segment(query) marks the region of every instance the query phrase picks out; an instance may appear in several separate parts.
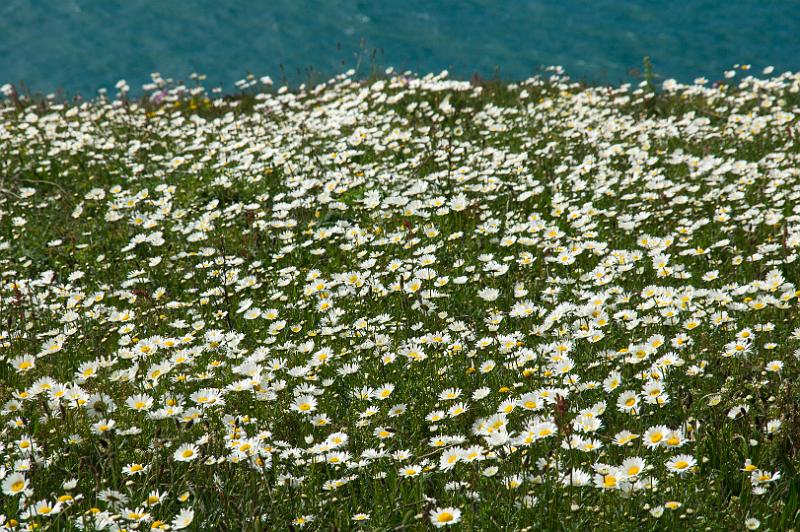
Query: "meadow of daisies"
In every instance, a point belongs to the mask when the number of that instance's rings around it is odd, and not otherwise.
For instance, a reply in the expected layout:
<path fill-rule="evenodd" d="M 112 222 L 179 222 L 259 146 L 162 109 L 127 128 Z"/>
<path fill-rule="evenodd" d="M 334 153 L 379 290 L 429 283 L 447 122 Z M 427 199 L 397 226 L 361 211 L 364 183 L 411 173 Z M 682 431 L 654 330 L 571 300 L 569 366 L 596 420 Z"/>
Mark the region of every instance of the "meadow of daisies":
<path fill-rule="evenodd" d="M 235 97 L 204 88 L 198 78 L 183 86 L 155 75 L 140 98 L 128 97 L 128 86 L 86 102 L 26 97 L 5 85 L 0 111 L 0 530 L 587 530 L 788 530 L 800 519 L 800 124 L 800 75 L 728 71 L 725 81 L 587 87 L 556 68 L 514 85 L 387 72 L 363 81 L 349 72 L 317 85 L 278 89 L 268 78 L 242 80 Z"/>

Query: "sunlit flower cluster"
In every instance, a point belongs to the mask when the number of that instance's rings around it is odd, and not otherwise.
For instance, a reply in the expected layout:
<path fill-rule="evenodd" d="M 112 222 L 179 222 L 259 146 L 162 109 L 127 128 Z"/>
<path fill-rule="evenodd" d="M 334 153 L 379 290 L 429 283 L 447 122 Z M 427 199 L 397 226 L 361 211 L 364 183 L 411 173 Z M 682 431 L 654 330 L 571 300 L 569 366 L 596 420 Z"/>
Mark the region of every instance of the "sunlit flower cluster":
<path fill-rule="evenodd" d="M 789 73 L 763 79 L 744 73 L 716 82 L 586 86 L 572 81 L 558 68 L 513 84 L 394 73 L 365 81 L 348 72 L 316 86 L 277 89 L 269 78 L 243 80 L 236 98 L 155 76 L 138 101 L 122 81 L 117 97 L 67 103 L 27 97 L 6 85 L 0 113 L 0 531 L 39 528 L 91 530 L 441 528 L 482 530 L 599 529 L 785 529 L 798 521 L 797 470 L 800 466 L 800 266 L 800 75 Z"/>

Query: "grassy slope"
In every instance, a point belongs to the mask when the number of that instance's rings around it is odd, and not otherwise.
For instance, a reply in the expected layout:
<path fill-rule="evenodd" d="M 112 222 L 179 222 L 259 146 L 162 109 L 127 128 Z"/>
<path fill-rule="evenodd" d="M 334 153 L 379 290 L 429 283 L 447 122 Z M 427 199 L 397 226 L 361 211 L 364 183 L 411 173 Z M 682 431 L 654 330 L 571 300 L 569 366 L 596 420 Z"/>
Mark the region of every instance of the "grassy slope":
<path fill-rule="evenodd" d="M 0 511 L 8 518 L 69 528 L 103 514 L 127 516 L 157 490 L 165 499 L 145 512 L 169 524 L 180 508 L 194 508 L 194 527 L 288 529 L 313 516 L 308 528 L 350 530 L 356 512 L 370 513 L 366 529 L 427 528 L 432 508 L 459 507 L 463 529 L 741 529 L 751 516 L 775 531 L 792 525 L 800 504 L 798 487 L 797 290 L 798 276 L 797 77 L 788 76 L 713 88 L 681 87 L 674 91 L 579 86 L 559 77 L 513 85 L 493 83 L 453 84 L 434 78 L 354 82 L 343 76 L 316 90 L 224 100 L 170 93 L 163 103 L 95 102 L 76 107 L 7 99 L 0 126 L 2 322 L 6 344 L 0 354 L 0 402 L 5 402 L 0 463 L 9 469 L 30 458 L 30 502 L 68 495 L 58 516 L 25 518 L 17 496 L 3 496 Z M 513 439 L 502 444 L 475 433 L 475 424 L 525 393 L 559 388 L 563 397 L 531 413 L 517 402 L 505 421 L 512 439 L 537 422 L 552 420 L 558 430 L 527 447 Z M 562 485 L 578 468 L 594 477 L 593 464 L 618 465 L 631 456 L 645 459 L 652 484 L 629 479 L 636 492 Z M 462 448 L 480 444 L 482 459 L 442 471 L 432 435 L 463 437 Z M 603 445 L 589 452 L 561 448 L 579 431 L 573 420 L 605 400 L 601 428 L 581 435 Z M 616 398 L 654 379 L 664 383 L 665 405 L 641 403 L 633 414 L 620 411 Z M 659 425 L 681 430 L 687 441 L 677 449 L 643 446 L 645 431 Z M 185 412 L 157 421 L 125 404 L 137 393 L 154 398 L 151 410 L 181 404 Z M 448 388 L 459 388 L 469 411 L 436 423 L 427 414 L 453 405 L 438 396 Z M 319 393 L 315 412 L 330 415 L 330 424 L 316 427 L 290 405 L 305 393 Z M 348 434 L 343 464 L 313 462 L 334 457 L 314 447 L 336 431 Z M 744 460 L 782 476 L 756 495 Z M 681 452 L 697 458 L 697 466 L 683 476 L 668 472 L 664 462 Z M 204 408 L 190 395 L 203 387 L 224 390 L 224 404 Z M 199 442 L 199 460 L 177 462 L 172 451 L 185 442 Z M 749 353 L 727 356 L 741 331 L 750 331 Z M 395 385 L 389 398 L 358 396 L 362 388 Z M 278 317 L 245 318 L 246 300 L 259 310 L 276 309 Z M 44 376 L 67 386 L 61 399 L 41 387 Z M 661 336 L 665 344 L 637 361 L 632 353 Z M 101 419 L 114 419 L 116 430 L 95 434 L 91 428 Z M 130 500 L 117 506 L 100 495 L 111 488 Z M 531 302 L 528 318 L 508 315 L 518 302 Z M 602 382 L 618 370 L 622 386 L 607 392 Z M 623 429 L 640 436 L 625 446 L 613 444 Z M 427 266 L 435 271 L 418 291 L 411 286 Z M 499 298 L 487 303 L 477 293 L 487 287 L 499 289 Z M 454 199 L 463 194 L 466 207 L 436 212 Z M 409 346 L 424 349 L 426 360 L 408 360 Z M 684 349 L 670 343 L 682 332 L 693 342 Z M 124 465 L 145 464 L 146 470 L 128 478 Z M 233 453 L 245 437 L 255 437 L 249 450 Z M 602 331 L 602 339 L 582 339 L 582 330 Z M 492 260 L 509 268 L 502 274 L 485 267 Z M 764 371 L 773 359 L 784 363 L 781 372 Z M 385 449 L 387 455 L 365 460 L 367 450 Z M 328 362 L 313 361 L 322 348 L 329 348 Z M 572 365 L 562 372 L 562 342 Z M 682 505 L 654 517 L 669 500 Z M 767 422 L 782 421 L 775 434 L 767 434 Z M 489 396 L 472 400 L 473 392 L 485 386 Z M 103 393 L 117 408 L 95 404 Z M 668 269 L 653 265 L 669 254 Z M 402 478 L 412 464 L 421 474 Z M 732 407 L 749 408 L 731 420 Z M 723 310 L 732 320 L 714 323 Z"/>

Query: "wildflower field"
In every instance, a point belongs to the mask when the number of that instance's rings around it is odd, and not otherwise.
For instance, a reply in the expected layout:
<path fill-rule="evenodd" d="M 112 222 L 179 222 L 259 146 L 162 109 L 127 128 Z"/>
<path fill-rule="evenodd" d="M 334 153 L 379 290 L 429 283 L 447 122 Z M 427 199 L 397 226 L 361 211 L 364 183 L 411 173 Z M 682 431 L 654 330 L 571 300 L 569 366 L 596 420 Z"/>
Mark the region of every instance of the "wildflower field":
<path fill-rule="evenodd" d="M 554 68 L 525 82 L 454 81 L 443 75 L 382 74 L 363 81 L 348 72 L 316 86 L 277 89 L 267 78 L 243 80 L 236 97 L 155 77 L 142 98 L 129 98 L 127 84 L 118 83 L 119 94 L 84 102 L 26 97 L 5 85 L 0 110 L 0 530 L 747 530 L 789 530 L 800 517 L 800 155 L 800 75 L 729 71 L 725 81 L 599 86 L 581 85 Z"/>

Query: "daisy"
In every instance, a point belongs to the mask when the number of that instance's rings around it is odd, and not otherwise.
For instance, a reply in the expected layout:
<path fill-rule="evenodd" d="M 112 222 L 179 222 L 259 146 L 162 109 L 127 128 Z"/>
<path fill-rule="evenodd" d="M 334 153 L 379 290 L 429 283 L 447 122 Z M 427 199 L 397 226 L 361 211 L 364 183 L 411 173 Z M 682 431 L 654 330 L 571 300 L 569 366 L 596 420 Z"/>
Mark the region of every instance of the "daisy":
<path fill-rule="evenodd" d="M 637 413 L 637 409 L 639 402 L 639 398 L 637 393 L 633 391 L 626 391 L 619 396 L 617 400 L 617 405 L 618 409 L 622 412 L 633 414 Z"/>
<path fill-rule="evenodd" d="M 609 468 L 604 472 L 595 474 L 594 479 L 594 485 L 599 488 L 605 490 L 615 490 L 620 489 L 622 481 L 628 476 L 618 468 Z"/>
<path fill-rule="evenodd" d="M 20 473 L 12 473 L 3 480 L 2 487 L 2 492 L 8 496 L 14 496 L 24 492 L 28 487 L 28 482 L 24 475 Z"/>
<path fill-rule="evenodd" d="M 188 508 L 184 508 L 176 515 L 172 522 L 172 528 L 176 530 L 187 528 L 193 521 L 194 517 L 194 513 L 193 509 Z"/>
<path fill-rule="evenodd" d="M 389 398 L 393 392 L 395 387 L 392 383 L 386 383 L 375 392 L 374 397 L 379 400 L 384 400 Z"/>
<path fill-rule="evenodd" d="M 636 457 L 631 457 L 626 459 L 622 462 L 621 467 L 622 471 L 629 477 L 634 477 L 640 475 L 645 471 L 647 467 L 645 462 L 642 458 Z"/>
<path fill-rule="evenodd" d="M 691 470 L 697 463 L 697 462 L 693 456 L 684 454 L 681 454 L 669 459 L 665 464 L 669 471 L 682 475 Z"/>
<path fill-rule="evenodd" d="M 440 528 L 458 523 L 461 519 L 461 512 L 459 509 L 451 507 L 441 508 L 441 507 L 429 512 L 430 520 L 434 527 Z"/>
<path fill-rule="evenodd" d="M 761 524 L 759 520 L 755 518 L 749 518 L 745 520 L 745 527 L 749 530 L 756 530 L 760 527 L 760 523 Z"/>
<path fill-rule="evenodd" d="M 650 449 L 656 448 L 661 445 L 669 430 L 665 425 L 658 425 L 653 427 L 652 427 L 646 431 L 643 436 L 643 444 Z"/>
<path fill-rule="evenodd" d="M 404 478 L 412 478 L 417 476 L 422 472 L 422 468 L 417 465 L 411 465 L 401 468 L 399 471 L 399 475 Z"/>
<path fill-rule="evenodd" d="M 440 469 L 447 471 L 455 467 L 456 465 L 461 459 L 463 452 L 463 450 L 459 448 L 452 448 L 444 451 L 440 458 Z"/>
<path fill-rule="evenodd" d="M 59 513 L 62 507 L 61 503 L 55 503 L 45 500 L 40 500 L 28 509 L 27 515 L 31 517 L 40 516 L 46 516 Z"/>
<path fill-rule="evenodd" d="M 317 404 L 316 398 L 310 395 L 303 395 L 296 398 L 291 406 L 291 410 L 303 414 L 309 414 L 316 410 Z"/>
<path fill-rule="evenodd" d="M 173 458 L 178 461 L 183 462 L 187 462 L 195 460 L 198 456 L 199 450 L 196 444 L 190 443 L 186 443 L 180 446 L 173 454 Z"/>
<path fill-rule="evenodd" d="M 123 473 L 128 476 L 131 476 L 144 473 L 148 470 L 149 466 L 144 466 L 138 463 L 133 463 L 127 465 L 123 467 Z"/>
<path fill-rule="evenodd" d="M 144 395 L 136 395 L 126 398 L 126 405 L 131 409 L 137 411 L 148 411 L 152 406 L 154 401 L 153 398 L 148 395 L 142 394 Z"/>

